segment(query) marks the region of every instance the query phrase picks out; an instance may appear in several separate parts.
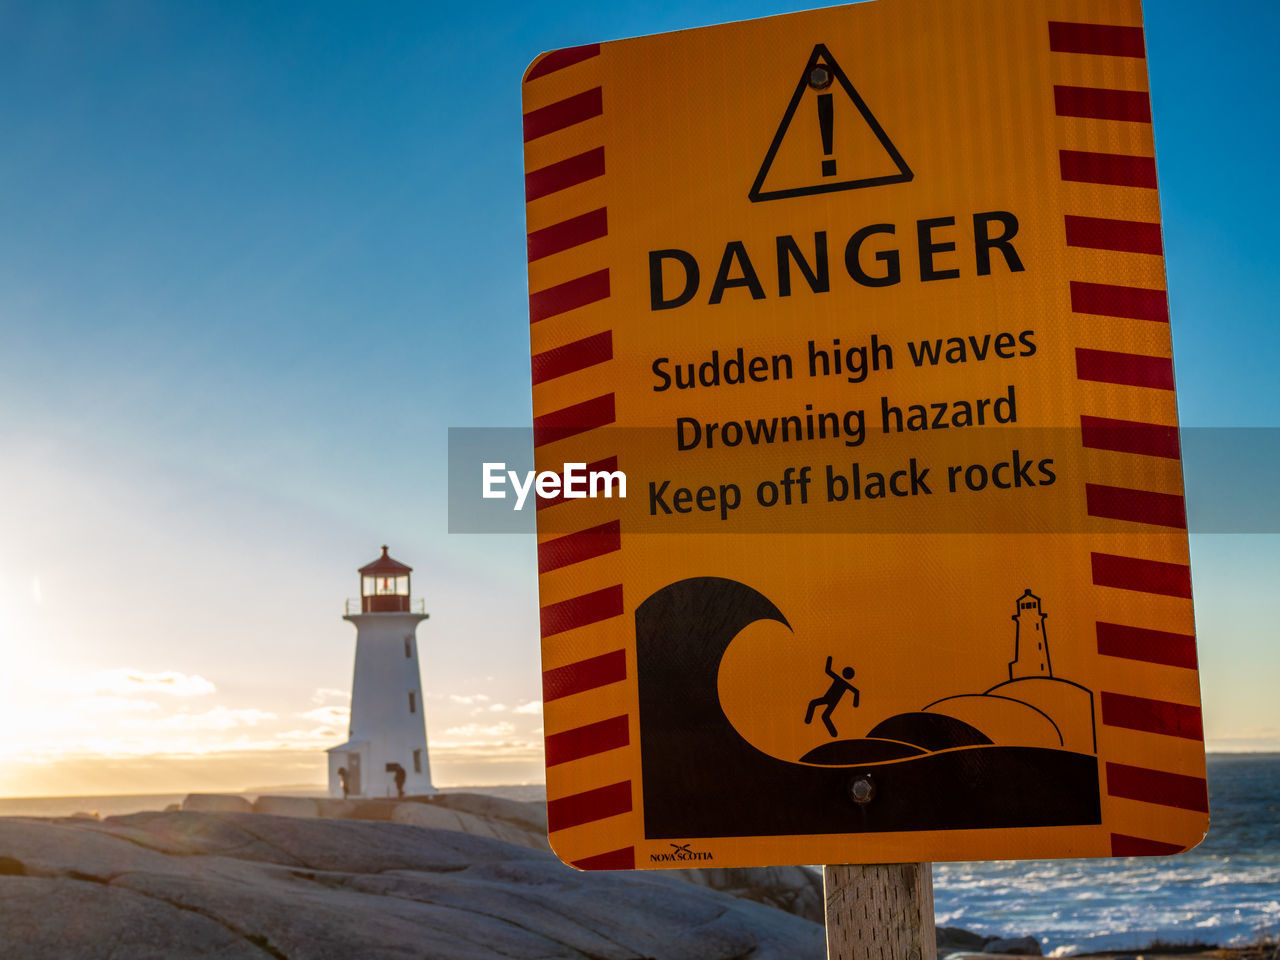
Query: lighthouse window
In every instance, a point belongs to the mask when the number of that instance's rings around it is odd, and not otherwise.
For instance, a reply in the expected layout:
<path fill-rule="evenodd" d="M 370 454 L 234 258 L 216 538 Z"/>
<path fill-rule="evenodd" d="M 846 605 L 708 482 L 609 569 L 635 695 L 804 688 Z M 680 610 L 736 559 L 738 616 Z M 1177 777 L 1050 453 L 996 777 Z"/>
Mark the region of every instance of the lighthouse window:
<path fill-rule="evenodd" d="M 420 774 L 422 771 L 422 753 L 421 749 L 415 749 L 413 752 L 413 766 L 414 772 Z"/>
<path fill-rule="evenodd" d="M 411 658 L 412 654 L 411 638 L 406 637 L 404 641 L 404 654 L 406 658 Z"/>
<path fill-rule="evenodd" d="M 406 574 L 399 576 L 366 576 L 362 578 L 362 595 L 367 596 L 409 596 L 409 578 Z"/>
<path fill-rule="evenodd" d="M 408 694 L 409 709 L 411 713 L 416 713 L 416 697 L 414 692 L 410 691 Z"/>

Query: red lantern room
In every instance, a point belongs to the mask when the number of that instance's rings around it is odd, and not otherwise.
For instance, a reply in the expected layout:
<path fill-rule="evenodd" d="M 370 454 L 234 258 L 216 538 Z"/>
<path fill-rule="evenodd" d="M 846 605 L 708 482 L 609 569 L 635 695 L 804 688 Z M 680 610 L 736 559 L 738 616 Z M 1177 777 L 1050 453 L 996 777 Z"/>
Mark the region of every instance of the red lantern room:
<path fill-rule="evenodd" d="M 361 613 L 410 612 L 410 575 L 413 568 L 388 556 L 388 547 L 383 545 L 381 557 L 361 568 Z"/>

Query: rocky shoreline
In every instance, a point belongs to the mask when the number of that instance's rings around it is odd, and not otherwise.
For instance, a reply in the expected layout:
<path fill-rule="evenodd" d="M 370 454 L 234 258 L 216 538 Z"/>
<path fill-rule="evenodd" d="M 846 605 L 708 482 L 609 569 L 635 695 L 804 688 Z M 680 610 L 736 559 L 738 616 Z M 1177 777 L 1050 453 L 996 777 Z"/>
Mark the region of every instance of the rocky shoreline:
<path fill-rule="evenodd" d="M 189 796 L 180 809 L 105 818 L 0 818 L 0 955 L 17 960 L 201 957 L 306 960 L 427 956 L 444 960 L 645 960 L 796 960 L 825 957 L 820 876 L 802 867 L 597 873 L 580 873 L 562 865 L 547 848 L 544 805 L 475 794 L 452 793 L 400 801 L 338 801 L 291 797 Z M 1035 939 L 1002 940 L 944 926 L 938 930 L 939 957 L 958 959 L 1040 955 Z M 1274 960 L 1272 954 L 1215 951 L 1180 955 L 1180 959 Z M 1105 957 L 1161 960 L 1173 954 L 1138 951 Z"/>

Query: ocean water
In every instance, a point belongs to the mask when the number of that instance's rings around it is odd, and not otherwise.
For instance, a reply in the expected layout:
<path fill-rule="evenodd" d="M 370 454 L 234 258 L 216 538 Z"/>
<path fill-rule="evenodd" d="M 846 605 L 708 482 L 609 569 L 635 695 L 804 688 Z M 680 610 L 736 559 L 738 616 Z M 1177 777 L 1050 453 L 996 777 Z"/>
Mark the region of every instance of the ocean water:
<path fill-rule="evenodd" d="M 173 804 L 181 804 L 185 794 L 141 794 L 136 795 L 83 796 L 75 797 L 36 797 L 0 798 L 0 817 L 30 817 L 45 818 L 68 817 L 83 815 L 105 817 L 145 811 L 161 811 Z"/>
<path fill-rule="evenodd" d="M 1200 942 L 1223 946 L 1246 944 L 1265 934 L 1280 938 L 1280 754 L 1214 755 L 1208 760 L 1211 826 L 1206 840 L 1190 852 L 1173 857 L 937 864 L 934 870 L 936 922 L 987 934 L 1036 936 L 1046 955 L 1061 956 L 1094 951 L 1138 949 L 1158 938 L 1167 942 Z"/>
<path fill-rule="evenodd" d="M 1168 942 L 1202 942 L 1223 946 L 1250 943 L 1261 935 L 1280 936 L 1280 754 L 1214 755 L 1209 758 L 1211 826 L 1207 839 L 1191 852 L 1170 858 L 1151 858 L 935 864 L 934 876 L 937 922 L 991 935 L 1037 937 L 1046 955 L 1066 956 L 1091 951 L 1139 949 L 1158 939 Z M 95 812 L 104 817 L 144 810 L 160 810 L 183 799 L 179 794 L 142 796 L 0 799 L 0 816 L 67 816 L 79 812 Z M 525 800 L 545 798 L 541 784 L 455 788 Z"/>

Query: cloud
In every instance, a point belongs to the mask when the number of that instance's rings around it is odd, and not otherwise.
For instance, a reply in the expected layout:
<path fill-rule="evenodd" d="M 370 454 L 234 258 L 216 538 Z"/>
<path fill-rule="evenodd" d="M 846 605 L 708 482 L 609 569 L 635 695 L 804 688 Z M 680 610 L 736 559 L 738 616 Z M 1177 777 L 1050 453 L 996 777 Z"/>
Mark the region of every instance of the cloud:
<path fill-rule="evenodd" d="M 1280 727 L 1272 725 L 1257 725 L 1249 727 L 1245 727 L 1227 734 L 1226 739 L 1238 739 L 1242 738 L 1253 739 L 1280 739 Z"/>
<path fill-rule="evenodd" d="M 13 760 L 35 765 L 93 759 L 150 757 L 156 760 L 295 752 L 313 753 L 316 764 L 323 766 L 323 750 L 346 739 L 346 722 L 335 727 L 330 711 L 320 707 L 306 720 L 321 721 L 302 729 L 280 729 L 288 722 L 269 710 L 218 706 L 199 712 L 169 712 L 164 704 L 140 699 L 101 697 L 69 701 L 66 706 L 41 712 L 38 706 L 25 725 L 0 730 L 0 773 Z"/>
<path fill-rule="evenodd" d="M 444 737 L 477 738 L 496 738 L 509 736 L 515 732 L 515 726 L 506 720 L 498 723 L 487 725 L 473 723 L 447 728 L 444 732 Z"/>
<path fill-rule="evenodd" d="M 155 712 L 161 709 L 160 704 L 154 701 L 119 697 L 104 696 L 100 697 L 86 697 L 72 702 L 72 709 L 94 714 L 135 713 L 146 713 Z"/>
<path fill-rule="evenodd" d="M 333 700 L 348 701 L 350 692 L 333 688 L 317 688 L 313 693 L 310 699 L 313 703 L 320 704 L 324 704 L 328 701 Z"/>
<path fill-rule="evenodd" d="M 251 708 L 243 709 L 235 709 L 219 706 L 200 714 L 181 713 L 171 715 L 155 722 L 154 726 L 174 730 L 226 730 L 243 726 L 255 726 L 265 721 L 276 719 L 276 714 Z"/>
<path fill-rule="evenodd" d="M 541 741 L 518 740 L 471 742 L 431 741 L 430 748 L 433 766 L 433 771 L 441 769 L 441 762 L 445 765 L 456 763 L 483 764 L 495 764 L 514 761 L 535 763 L 534 772 L 540 772 L 543 759 L 543 745 Z"/>
<path fill-rule="evenodd" d="M 1280 749 L 1280 732 L 1260 727 L 1262 732 L 1258 735 L 1249 735 L 1247 730 L 1240 735 L 1220 737 L 1206 736 L 1205 747 L 1210 752 L 1232 753 L 1243 752 L 1274 752 Z"/>
<path fill-rule="evenodd" d="M 300 718 L 310 720 L 316 723 L 335 728 L 344 728 L 348 725 L 350 717 L 349 708 L 344 706 L 330 705 L 316 708 L 296 715 Z"/>
<path fill-rule="evenodd" d="M 450 694 L 449 699 L 454 702 L 468 705 L 479 702 L 488 701 L 491 699 L 488 695 L 482 694 L 477 694 L 466 696 L 454 694 Z"/>
<path fill-rule="evenodd" d="M 152 694 L 161 693 L 178 697 L 202 696 L 215 693 L 217 688 L 213 683 L 198 675 L 185 674 L 177 671 L 147 672 L 128 668 L 118 668 L 69 678 L 63 686 L 84 694 L 110 694 L 120 696 L 128 696 L 145 693 Z"/>
<path fill-rule="evenodd" d="M 247 748 L 253 750 L 287 750 L 312 751 L 317 754 L 348 739 L 346 724 L 336 729 L 323 724 L 306 730 L 297 729 L 277 733 L 268 740 L 256 742 Z"/>
<path fill-rule="evenodd" d="M 508 709 L 506 705 L 501 703 L 494 703 L 487 708 L 491 712 L 504 712 Z"/>
<path fill-rule="evenodd" d="M 514 708 L 515 714 L 542 715 L 542 701 L 532 700 L 519 705 Z"/>
<path fill-rule="evenodd" d="M 102 724 L 91 728 L 80 714 L 73 735 L 70 729 L 42 741 L 23 736 L 10 743 L 0 735 L 0 759 L 9 764 L 15 760 L 32 768 L 69 763 L 126 760 L 162 765 L 175 761 L 214 761 L 271 756 L 309 757 L 317 769 L 323 769 L 324 750 L 346 739 L 346 725 L 335 727 L 322 723 L 304 728 L 279 730 L 276 715 L 264 710 L 216 708 L 199 713 L 140 715 L 143 711 L 127 712 L 117 717 L 104 716 Z M 532 735 L 516 733 L 514 724 L 503 721 L 492 724 L 467 724 L 447 728 L 442 734 L 429 731 L 429 747 L 433 760 L 489 765 L 507 762 L 526 764 L 535 775 L 541 768 L 543 747 L 539 729 Z"/>

